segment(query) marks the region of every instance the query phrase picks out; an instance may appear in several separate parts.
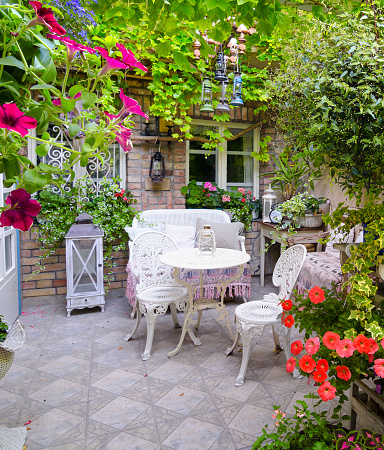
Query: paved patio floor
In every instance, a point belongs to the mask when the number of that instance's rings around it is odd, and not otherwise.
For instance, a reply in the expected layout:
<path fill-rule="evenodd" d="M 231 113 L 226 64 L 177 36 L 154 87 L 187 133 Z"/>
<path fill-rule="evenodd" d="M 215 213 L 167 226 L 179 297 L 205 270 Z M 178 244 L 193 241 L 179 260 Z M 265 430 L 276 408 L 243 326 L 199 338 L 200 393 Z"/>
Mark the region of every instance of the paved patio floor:
<path fill-rule="evenodd" d="M 225 327 L 216 321 L 213 309 L 204 311 L 201 327 L 197 334 L 202 342 L 202 347 L 194 347 L 188 335 L 178 355 L 169 360 L 166 353 L 176 347 L 181 329 L 174 329 L 170 313 L 157 319 L 152 358 L 144 363 L 141 359 L 146 337 L 146 323 L 143 319 L 134 340 L 126 342 L 122 339 L 133 326 L 129 306 L 122 290 L 115 290 L 108 293 L 105 314 L 97 309 L 76 311 L 67 319 L 64 298 L 37 299 L 24 310 L 20 319 L 25 324 L 27 339 L 23 348 L 17 352 L 13 366 L 0 383 L 0 425 L 11 427 L 26 425 L 29 429 L 26 444 L 28 450 L 47 449 L 75 450 L 79 449 L 148 450 L 156 449 L 205 450 L 250 449 L 265 423 L 272 424 L 273 405 L 280 405 L 285 411 L 292 412 L 296 399 L 302 399 L 309 389 L 307 379 L 295 380 L 285 370 L 285 353 L 275 354 L 271 330 L 266 330 L 262 337 L 253 341 L 253 348 L 244 387 L 235 388 L 234 381 L 240 368 L 241 352 L 236 351 L 226 359 L 224 351 L 231 343 Z M 258 277 L 254 277 L 251 299 L 260 299 L 264 293 L 276 291 L 267 277 L 267 286 L 261 290 Z M 231 318 L 241 299 L 226 302 Z M 181 324 L 184 315 L 178 313 Z"/>

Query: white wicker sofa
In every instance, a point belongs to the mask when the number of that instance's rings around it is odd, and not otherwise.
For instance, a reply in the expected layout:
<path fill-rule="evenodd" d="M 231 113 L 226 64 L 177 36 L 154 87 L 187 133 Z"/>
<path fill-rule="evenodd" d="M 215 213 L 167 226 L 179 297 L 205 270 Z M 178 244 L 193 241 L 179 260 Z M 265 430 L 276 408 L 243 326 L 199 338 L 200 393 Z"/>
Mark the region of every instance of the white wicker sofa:
<path fill-rule="evenodd" d="M 228 214 L 220 210 L 208 209 L 157 209 L 142 211 L 138 219 L 134 218 L 131 228 L 125 227 L 132 241 L 140 233 L 149 229 L 163 232 L 171 237 L 179 247 L 194 246 L 196 239 L 196 224 L 211 223 L 215 232 L 218 246 L 227 247 L 245 251 L 245 237 L 239 234 L 244 228 L 238 224 L 231 223 Z M 228 295 L 233 296 L 242 296 L 246 299 L 250 297 L 251 274 L 249 266 L 247 266 L 241 278 L 228 286 Z M 217 278 L 229 275 L 233 269 L 225 269 L 221 270 L 209 271 L 204 272 L 204 297 L 213 298 L 217 296 L 215 288 Z M 126 272 L 128 273 L 126 295 L 130 303 L 134 306 L 135 298 L 135 281 L 128 261 Z M 199 274 L 194 271 L 185 271 L 184 276 L 189 279 L 194 278 L 198 282 Z"/>

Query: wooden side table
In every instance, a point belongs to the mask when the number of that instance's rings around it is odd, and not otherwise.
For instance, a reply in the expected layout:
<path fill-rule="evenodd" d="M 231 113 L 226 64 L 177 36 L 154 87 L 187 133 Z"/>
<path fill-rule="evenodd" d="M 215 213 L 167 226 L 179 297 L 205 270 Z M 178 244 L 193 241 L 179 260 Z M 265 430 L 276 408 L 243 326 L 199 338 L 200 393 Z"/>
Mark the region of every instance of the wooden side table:
<path fill-rule="evenodd" d="M 279 230 L 278 233 L 279 237 L 270 235 L 276 230 L 276 225 L 266 222 L 260 222 L 260 235 L 261 239 L 260 246 L 261 251 L 260 264 L 260 283 L 261 287 L 264 287 L 265 265 L 265 256 L 266 252 L 264 251 L 266 239 L 272 239 L 281 244 L 280 253 L 281 254 L 284 252 L 289 235 L 287 230 Z M 319 233 L 323 231 L 324 227 L 323 226 L 319 228 L 297 228 L 295 236 L 306 237 L 310 237 L 316 239 L 318 237 Z"/>

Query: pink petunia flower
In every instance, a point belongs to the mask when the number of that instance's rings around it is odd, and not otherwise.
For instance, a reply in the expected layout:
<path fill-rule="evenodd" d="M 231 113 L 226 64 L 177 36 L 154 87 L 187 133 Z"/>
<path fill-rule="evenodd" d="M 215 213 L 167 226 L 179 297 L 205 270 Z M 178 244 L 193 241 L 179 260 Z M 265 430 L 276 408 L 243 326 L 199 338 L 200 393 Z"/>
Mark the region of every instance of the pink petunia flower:
<path fill-rule="evenodd" d="M 116 140 L 121 146 L 125 152 L 129 152 L 133 148 L 131 140 L 132 130 L 121 126 L 120 125 L 118 130 L 114 130 L 114 132 L 116 136 Z"/>
<path fill-rule="evenodd" d="M 318 337 L 313 337 L 315 338 L 310 338 L 306 341 L 305 345 L 305 349 L 308 354 L 309 355 L 313 355 L 319 350 L 320 346 L 320 341 Z"/>
<path fill-rule="evenodd" d="M 294 357 L 292 357 L 288 359 L 286 365 L 286 371 L 290 373 L 292 373 L 295 369 L 296 365 L 296 361 Z"/>
<path fill-rule="evenodd" d="M 342 339 L 336 346 L 336 353 L 341 357 L 345 357 L 347 358 L 353 355 L 355 349 L 351 340 L 349 339 Z"/>
<path fill-rule="evenodd" d="M 121 61 L 131 68 L 135 67 L 145 72 L 149 71 L 148 70 L 142 63 L 137 60 L 134 54 L 131 50 L 127 49 L 121 44 L 117 44 L 117 48 L 119 49 L 122 54 L 122 56 Z"/>
<path fill-rule="evenodd" d="M 360 333 L 353 341 L 353 345 L 356 350 L 360 353 L 367 353 L 369 352 L 371 347 L 369 339 L 365 336 L 361 334 Z"/>
<path fill-rule="evenodd" d="M 303 345 L 301 341 L 299 339 L 291 344 L 291 353 L 295 355 L 296 355 L 300 354 L 303 349 Z"/>
<path fill-rule="evenodd" d="M 299 365 L 302 370 L 307 373 L 312 373 L 314 370 L 316 366 L 316 362 L 315 361 L 312 357 L 308 355 L 304 355 L 299 361 Z"/>
<path fill-rule="evenodd" d="M 378 377 L 384 378 L 384 359 L 378 359 L 374 361 L 374 370 Z"/>
<path fill-rule="evenodd" d="M 378 351 L 379 350 L 379 346 L 373 338 L 369 338 L 370 349 L 369 350 L 367 353 L 369 354 L 367 355 L 372 355 Z"/>
<path fill-rule="evenodd" d="M 336 388 L 333 386 L 327 381 L 325 381 L 319 388 L 317 392 L 323 401 L 327 401 L 333 399 L 335 396 Z"/>
<path fill-rule="evenodd" d="M 67 49 L 67 58 L 69 62 L 71 62 L 78 51 L 92 53 L 90 54 L 96 53 L 96 50 L 78 43 L 72 40 L 67 37 L 63 37 L 56 35 L 51 34 L 47 34 L 47 38 L 56 40 L 60 41 L 64 43 Z"/>
<path fill-rule="evenodd" d="M 137 114 L 142 116 L 147 119 L 148 119 L 148 115 L 147 115 L 142 111 L 140 106 L 137 101 L 129 97 L 124 94 L 123 89 L 120 89 L 120 98 L 123 102 L 123 106 L 121 110 L 119 111 L 118 116 L 124 120 L 127 116 L 133 114 Z"/>
<path fill-rule="evenodd" d="M 329 331 L 325 333 L 323 337 L 323 342 L 326 347 L 331 350 L 336 350 L 336 347 L 337 345 L 340 341 L 340 336 L 336 333 Z"/>
<path fill-rule="evenodd" d="M 33 19 L 28 25 L 28 28 L 32 27 L 38 24 L 41 24 L 47 26 L 51 32 L 60 35 L 66 35 L 66 30 L 60 26 L 54 17 L 51 9 L 43 7 L 41 3 L 37 1 L 29 1 L 30 5 L 33 7 L 37 17 Z"/>
<path fill-rule="evenodd" d="M 18 133 L 23 137 L 28 134 L 28 129 L 34 129 L 37 125 L 37 121 L 33 117 L 25 116 L 23 112 L 18 109 L 15 103 L 7 103 L 0 106 L 0 128 L 4 128 Z"/>
<path fill-rule="evenodd" d="M 5 200 L 6 208 L 0 215 L 0 226 L 12 226 L 22 231 L 26 231 L 33 225 L 33 218 L 41 211 L 41 205 L 36 200 L 32 199 L 30 194 L 22 188 L 20 188 L 11 192 Z"/>
<path fill-rule="evenodd" d="M 381 341 L 381 345 L 384 350 L 384 337 Z"/>
<path fill-rule="evenodd" d="M 342 366 L 338 365 L 336 368 L 337 377 L 346 381 L 348 381 L 351 377 L 351 373 L 348 367 L 347 367 L 343 365 Z"/>
<path fill-rule="evenodd" d="M 133 62 L 132 58 L 128 55 L 128 50 L 124 49 L 127 53 L 126 54 L 122 52 L 123 58 L 117 57 L 111 57 L 106 49 L 99 47 L 94 47 L 101 55 L 106 61 L 106 65 L 104 66 L 99 74 L 99 78 L 110 71 L 120 69 L 129 70 L 133 67 L 137 67 L 146 72 L 147 70 L 144 66 L 135 59 L 136 63 Z M 121 48 L 118 50 L 122 51 Z M 124 48 L 123 46 L 120 47 Z"/>

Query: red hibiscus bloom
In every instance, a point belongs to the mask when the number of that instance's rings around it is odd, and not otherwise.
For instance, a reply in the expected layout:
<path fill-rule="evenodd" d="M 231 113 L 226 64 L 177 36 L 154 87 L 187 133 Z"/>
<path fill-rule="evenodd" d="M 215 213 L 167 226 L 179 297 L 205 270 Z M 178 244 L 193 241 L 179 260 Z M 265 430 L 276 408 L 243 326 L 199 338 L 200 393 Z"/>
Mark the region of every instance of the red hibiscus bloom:
<path fill-rule="evenodd" d="M 319 388 L 317 392 L 323 401 L 327 401 L 333 399 L 335 396 L 336 388 L 333 386 L 327 381 L 325 381 Z"/>
<path fill-rule="evenodd" d="M 312 373 L 314 370 L 316 366 L 316 362 L 315 361 L 312 357 L 308 355 L 304 355 L 299 361 L 299 365 L 302 370 L 307 373 Z"/>
<path fill-rule="evenodd" d="M 28 29 L 29 28 L 37 24 L 41 24 L 47 26 L 50 30 L 50 31 L 59 35 L 66 35 L 66 30 L 60 26 L 54 17 L 51 9 L 43 7 L 41 3 L 37 1 L 29 1 L 30 4 L 34 9 L 37 17 L 32 20 L 28 25 Z"/>
<path fill-rule="evenodd" d="M 325 333 L 323 337 L 323 342 L 326 347 L 331 350 L 336 350 L 336 347 L 337 345 L 340 341 L 340 336 L 336 333 L 329 331 Z"/>
<path fill-rule="evenodd" d="M 5 200 L 7 207 L 0 215 L 0 226 L 12 226 L 22 231 L 26 231 L 33 225 L 33 218 L 40 212 L 41 208 L 40 204 L 35 200 L 31 199 L 31 195 L 23 189 L 19 188 L 19 189 L 12 191 Z"/>
<path fill-rule="evenodd" d="M 363 335 L 358 335 L 353 341 L 353 345 L 358 352 L 361 353 L 368 353 L 370 349 L 370 343 L 368 338 Z"/>
<path fill-rule="evenodd" d="M 336 367 L 337 377 L 346 381 L 348 381 L 351 377 L 351 373 L 348 367 L 339 365 L 339 366 Z"/>
<path fill-rule="evenodd" d="M 303 349 L 303 345 L 301 341 L 299 340 L 294 342 L 291 345 L 291 353 L 295 355 L 296 355 L 300 354 Z"/>
<path fill-rule="evenodd" d="M 129 66 L 131 67 L 129 68 L 135 67 L 147 72 L 148 70 L 144 65 L 137 60 L 134 54 L 131 50 L 126 49 L 123 45 L 119 44 L 117 44 L 118 49 L 119 49 L 122 54 L 122 56 L 121 61 Z"/>
<path fill-rule="evenodd" d="M 47 34 L 47 38 L 56 40 L 60 41 L 64 43 L 67 49 L 67 57 L 69 62 L 71 62 L 78 51 L 92 53 L 90 54 L 96 53 L 96 50 L 78 43 L 72 40 L 67 37 L 63 37 L 56 35 L 51 34 Z"/>
<path fill-rule="evenodd" d="M 284 325 L 288 328 L 291 328 L 294 324 L 294 319 L 292 315 L 288 315 L 285 319 L 284 321 Z"/>
<path fill-rule="evenodd" d="M 374 361 L 374 370 L 377 375 L 382 378 L 384 378 L 384 359 L 378 359 Z"/>
<path fill-rule="evenodd" d="M 317 363 L 317 370 L 320 371 L 328 371 L 329 367 L 328 363 L 326 359 L 319 359 Z"/>
<path fill-rule="evenodd" d="M 319 350 L 320 346 L 320 341 L 318 337 L 314 337 L 307 340 L 305 344 L 305 348 L 308 355 L 313 355 Z"/>
<path fill-rule="evenodd" d="M 296 365 L 296 361 L 294 357 L 292 357 L 288 359 L 286 365 L 286 371 L 290 373 L 292 373 L 295 369 Z"/>
<path fill-rule="evenodd" d="M 336 346 L 336 353 L 341 357 L 345 357 L 347 358 L 353 355 L 355 349 L 351 340 L 347 339 L 342 339 Z"/>
<path fill-rule="evenodd" d="M 288 300 L 283 301 L 282 303 L 282 307 L 284 311 L 290 311 L 292 308 L 292 301 L 288 299 Z"/>
<path fill-rule="evenodd" d="M 372 355 L 377 351 L 379 350 L 379 346 L 373 338 L 369 338 L 370 349 L 369 350 L 367 353 L 369 354 L 367 355 Z"/>
<path fill-rule="evenodd" d="M 319 370 L 317 370 L 313 372 L 313 377 L 314 381 L 320 383 L 324 382 L 327 378 L 327 375 L 325 371 Z"/>
<path fill-rule="evenodd" d="M 317 304 L 321 303 L 325 300 L 325 296 L 324 291 L 318 286 L 313 287 L 308 293 L 309 299 L 310 299 L 312 303 Z"/>
<path fill-rule="evenodd" d="M 28 134 L 28 129 L 34 129 L 37 125 L 37 121 L 33 117 L 25 116 L 23 112 L 18 109 L 15 103 L 7 103 L 0 106 L 0 128 L 4 128 L 18 133 L 23 137 Z"/>

